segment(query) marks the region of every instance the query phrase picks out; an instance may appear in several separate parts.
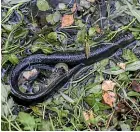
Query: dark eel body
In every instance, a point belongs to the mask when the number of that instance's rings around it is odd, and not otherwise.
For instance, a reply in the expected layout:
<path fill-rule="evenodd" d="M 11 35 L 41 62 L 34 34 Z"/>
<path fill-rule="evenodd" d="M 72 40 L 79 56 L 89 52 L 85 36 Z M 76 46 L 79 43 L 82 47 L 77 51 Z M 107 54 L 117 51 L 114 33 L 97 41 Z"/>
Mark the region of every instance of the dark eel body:
<path fill-rule="evenodd" d="M 94 63 L 104 59 L 111 56 L 112 55 L 119 49 L 126 47 L 126 46 L 135 41 L 133 35 L 128 33 L 124 35 L 123 35 L 117 40 L 112 44 L 101 44 L 91 48 L 89 57 L 87 58 L 85 54 L 85 51 L 68 52 L 64 52 L 54 53 L 50 55 L 39 54 L 33 55 L 30 56 L 24 59 L 15 67 L 11 73 L 10 80 L 11 89 L 11 93 L 18 98 L 27 102 L 29 102 L 36 101 L 40 99 L 45 98 L 54 91 L 55 91 L 62 87 L 73 75 L 83 67 Z M 67 73 L 66 73 L 61 76 L 49 86 L 48 86 L 47 90 L 41 91 L 38 92 L 32 95 L 30 94 L 23 93 L 19 90 L 18 85 L 18 80 L 20 73 L 26 69 L 28 67 L 34 65 L 42 64 L 49 65 L 54 65 L 58 63 L 65 63 L 69 65 L 71 67 L 75 67 Z"/>

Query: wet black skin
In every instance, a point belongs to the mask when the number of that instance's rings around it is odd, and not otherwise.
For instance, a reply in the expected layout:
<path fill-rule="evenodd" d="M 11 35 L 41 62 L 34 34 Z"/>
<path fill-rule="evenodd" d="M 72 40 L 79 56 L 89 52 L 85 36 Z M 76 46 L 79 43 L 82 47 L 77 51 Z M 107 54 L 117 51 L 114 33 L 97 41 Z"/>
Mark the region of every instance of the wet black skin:
<path fill-rule="evenodd" d="M 111 44 L 101 44 L 91 48 L 89 57 L 87 58 L 84 50 L 80 51 L 70 52 L 61 52 L 50 54 L 52 55 L 38 54 L 32 55 L 24 59 L 12 70 L 10 78 L 11 92 L 13 95 L 21 100 L 23 100 L 27 102 L 35 102 L 40 99 L 45 98 L 55 90 L 55 91 L 62 87 L 72 76 L 84 66 L 86 66 L 94 63 L 104 59 L 111 56 L 112 55 L 119 49 L 123 48 L 127 46 L 131 43 L 135 41 L 132 35 L 128 33 L 124 35 L 123 35 L 117 40 L 115 40 L 115 42 Z M 26 69 L 28 67 L 32 65 L 42 64 L 49 65 L 54 65 L 58 63 L 65 63 L 69 65 L 71 67 L 75 67 L 67 73 L 66 73 L 61 76 L 50 85 L 49 88 L 51 90 L 44 91 L 40 91 L 36 93 L 31 95 L 24 93 L 20 92 L 19 88 L 18 87 L 18 80 L 20 73 Z"/>

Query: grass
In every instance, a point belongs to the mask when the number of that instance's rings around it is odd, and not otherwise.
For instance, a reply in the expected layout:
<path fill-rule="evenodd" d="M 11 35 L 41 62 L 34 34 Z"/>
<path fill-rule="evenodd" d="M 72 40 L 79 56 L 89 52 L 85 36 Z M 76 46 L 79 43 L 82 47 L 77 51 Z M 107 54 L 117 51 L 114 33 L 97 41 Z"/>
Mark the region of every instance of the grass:
<path fill-rule="evenodd" d="M 132 130 L 130 131 L 140 130 L 139 118 L 140 112 L 140 107 L 139 103 L 140 99 L 139 89 L 140 83 L 140 77 L 139 56 L 136 56 L 132 51 L 139 49 L 140 37 L 139 9 L 138 11 L 140 3 L 137 2 L 131 3 L 122 0 L 119 2 L 115 1 L 117 10 L 112 13 L 110 11 L 109 1 L 106 2 L 109 16 L 105 19 L 107 23 L 100 33 L 97 30 L 97 26 L 102 18 L 98 17 L 99 13 L 98 6 L 96 6 L 92 3 L 90 3 L 92 8 L 95 8 L 94 12 L 90 12 L 95 15 L 93 18 L 94 22 L 91 28 L 94 29 L 90 37 L 88 33 L 89 29 L 86 28 L 87 22 L 77 22 L 77 18 L 74 19 L 76 24 L 65 28 L 66 29 L 74 29 L 78 30 L 78 34 L 82 34 L 82 36 L 70 36 L 75 39 L 73 43 L 68 45 L 68 35 L 63 31 L 56 32 L 55 28 L 61 23 L 60 18 L 59 22 L 47 27 L 45 31 L 45 26 L 38 22 L 34 16 L 33 12 L 27 18 L 29 22 L 30 26 L 28 27 L 25 21 L 24 11 L 28 9 L 27 3 L 19 3 L 15 5 L 2 5 L 2 67 L 3 73 L 1 90 L 2 90 L 1 128 L 5 131 L 23 131 L 27 130 L 54 131 L 58 130 L 61 131 L 74 131 L 82 130 L 80 131 L 96 130 L 100 131 L 107 130 Z M 103 60 L 83 69 L 73 77 L 65 88 L 64 87 L 47 100 L 34 106 L 27 107 L 20 105 L 13 101 L 13 98 L 9 98 L 10 88 L 8 81 L 9 74 L 12 69 L 11 67 L 19 63 L 20 60 L 29 55 L 24 51 L 29 50 L 34 54 L 40 49 L 45 54 L 49 54 L 55 51 L 68 50 L 76 50 L 80 47 L 84 47 L 87 42 L 85 51 L 87 56 L 91 46 L 93 46 L 98 43 L 94 38 L 100 35 L 104 35 L 101 41 L 110 42 L 116 35 L 123 31 L 128 31 L 132 33 L 137 41 L 137 45 L 133 47 L 133 50 L 127 49 L 123 51 L 123 55 L 116 61 L 125 63 L 127 70 L 123 70 L 114 62 L 112 57 Z M 117 84 L 116 85 L 113 91 L 116 95 L 116 100 L 113 105 L 113 107 L 111 107 L 104 102 L 103 97 L 104 92 L 102 89 L 102 82 L 105 80 L 110 80 Z M 21 19 L 12 23 L 12 16 L 14 19 L 14 12 L 16 12 L 19 18 L 20 15 Z M 119 27 L 113 31 L 110 27 L 115 25 Z M 110 21 L 114 22 L 112 25 L 108 24 Z M 53 34 L 53 37 L 49 37 L 49 33 Z M 124 16 L 122 22 L 118 21 L 123 18 L 120 16 Z M 38 28 L 43 29 L 38 33 Z M 78 17 L 82 21 L 82 15 Z M 131 6 L 135 6 L 135 8 L 131 8 Z M 127 20 L 128 24 L 124 24 Z M 41 28 L 37 25 L 43 26 Z M 134 86 L 134 80 L 136 84 Z M 57 35 L 58 40 L 55 35 Z"/>

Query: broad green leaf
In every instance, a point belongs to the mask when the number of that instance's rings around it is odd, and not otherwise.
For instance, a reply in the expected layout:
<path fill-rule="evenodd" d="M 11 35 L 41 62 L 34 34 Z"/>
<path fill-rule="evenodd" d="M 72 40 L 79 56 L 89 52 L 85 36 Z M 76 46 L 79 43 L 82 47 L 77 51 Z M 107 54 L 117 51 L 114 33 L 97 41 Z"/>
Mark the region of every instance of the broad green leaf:
<path fill-rule="evenodd" d="M 14 102 L 12 98 L 10 98 L 6 101 L 5 102 L 5 103 L 1 105 L 1 115 L 4 116 L 8 117 L 10 114 L 10 112 L 13 106 L 14 106 Z"/>
<path fill-rule="evenodd" d="M 53 19 L 53 14 L 50 14 L 46 16 L 46 21 L 51 24 L 53 24 L 51 25 L 55 24 L 55 23 Z"/>
<path fill-rule="evenodd" d="M 49 33 L 47 37 L 48 37 L 49 40 L 53 40 L 56 41 L 57 39 L 57 33 L 56 32 L 53 32 Z"/>
<path fill-rule="evenodd" d="M 91 27 L 88 32 L 89 36 L 94 36 L 96 33 L 96 31 L 94 27 Z"/>
<path fill-rule="evenodd" d="M 120 126 L 122 131 L 131 131 L 130 126 L 129 125 L 122 122 L 120 122 Z"/>
<path fill-rule="evenodd" d="M 81 43 L 85 43 L 86 32 L 85 28 L 83 29 L 79 31 L 78 30 L 77 37 L 77 42 Z"/>
<path fill-rule="evenodd" d="M 41 49 L 43 52 L 43 53 L 47 54 L 52 53 L 52 49 L 44 45 L 44 43 L 40 41 L 41 42 L 36 42 L 36 44 L 34 45 L 32 45 L 31 50 L 33 53 Z M 41 45 L 41 43 L 42 43 L 42 44 Z"/>
<path fill-rule="evenodd" d="M 136 61 L 132 63 L 127 65 L 126 67 L 126 71 L 135 71 L 140 69 L 140 61 Z"/>
<path fill-rule="evenodd" d="M 53 16 L 53 20 L 54 22 L 58 22 L 60 20 L 61 16 L 61 15 L 58 11 L 54 13 Z"/>
<path fill-rule="evenodd" d="M 82 28 L 86 25 L 82 23 L 82 20 L 78 20 L 74 23 L 81 28 Z"/>
<path fill-rule="evenodd" d="M 41 129 L 39 130 L 44 131 L 53 131 L 52 126 L 50 121 L 44 120 L 41 122 Z"/>
<path fill-rule="evenodd" d="M 45 0 L 37 0 L 37 5 L 38 9 L 42 11 L 46 11 L 46 10 L 50 9 L 50 7 L 47 1 Z"/>
<path fill-rule="evenodd" d="M 140 131 L 140 126 L 137 126 L 136 129 L 136 131 Z"/>
<path fill-rule="evenodd" d="M 1 96 L 1 100 L 2 102 L 6 102 L 7 100 L 8 95 L 10 91 L 10 86 L 8 85 L 1 84 L 1 94 L 2 92 Z"/>
<path fill-rule="evenodd" d="M 128 61 L 129 62 L 139 61 L 138 60 L 138 59 L 134 53 L 129 49 L 125 49 L 124 48 L 122 57 Z"/>
<path fill-rule="evenodd" d="M 33 131 L 36 127 L 36 125 L 35 118 L 29 114 L 24 112 L 19 112 L 18 117 L 19 122 L 24 125 L 24 129 L 27 130 Z"/>
<path fill-rule="evenodd" d="M 124 72 L 120 74 L 119 75 L 118 80 L 125 81 L 129 81 L 129 76 L 128 78 L 129 73 L 128 72 Z"/>
<path fill-rule="evenodd" d="M 132 91 L 131 91 L 126 94 L 129 96 L 133 96 L 140 97 L 140 93 Z"/>
<path fill-rule="evenodd" d="M 86 91 L 86 94 L 97 93 L 99 93 L 101 90 L 101 85 L 99 84 L 95 84 L 97 85 L 92 84 L 92 85 L 87 86 L 86 88 L 87 90 L 87 87 L 88 87 L 89 90 Z"/>

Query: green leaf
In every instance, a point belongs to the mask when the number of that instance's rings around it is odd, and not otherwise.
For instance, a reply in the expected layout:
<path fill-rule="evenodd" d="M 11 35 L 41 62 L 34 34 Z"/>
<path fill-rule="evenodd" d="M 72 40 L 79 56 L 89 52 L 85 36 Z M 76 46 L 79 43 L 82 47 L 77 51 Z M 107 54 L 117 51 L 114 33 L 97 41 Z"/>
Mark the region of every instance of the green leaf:
<path fill-rule="evenodd" d="M 125 49 L 124 48 L 122 57 L 128 61 L 129 62 L 133 62 L 131 61 L 135 62 L 133 61 L 138 61 L 138 59 L 134 53 L 130 50 L 129 49 Z"/>
<path fill-rule="evenodd" d="M 59 21 L 61 17 L 60 11 L 59 13 L 58 11 L 54 13 L 53 16 L 53 20 L 55 23 Z"/>
<path fill-rule="evenodd" d="M 77 20 L 75 23 L 76 25 L 82 28 L 86 25 L 82 23 L 82 20 Z"/>
<path fill-rule="evenodd" d="M 135 71 L 140 69 L 140 61 L 136 61 L 132 63 L 127 65 L 126 67 L 126 71 Z"/>
<path fill-rule="evenodd" d="M 55 24 L 55 23 L 53 19 L 53 14 L 50 14 L 46 16 L 46 21 L 51 24 L 53 24 L 51 25 Z"/>
<path fill-rule="evenodd" d="M 88 32 L 89 34 L 89 36 L 94 36 L 96 33 L 96 31 L 94 27 L 91 27 Z"/>
<path fill-rule="evenodd" d="M 45 0 L 37 0 L 37 5 L 38 9 L 42 11 L 46 11 L 46 10 L 50 9 L 50 7 L 47 1 Z"/>
<path fill-rule="evenodd" d="M 10 86 L 8 85 L 1 84 L 1 94 L 2 92 L 1 97 L 1 103 L 2 101 L 1 108 L 1 114 L 2 116 L 6 116 L 7 117 L 10 113 L 10 108 L 11 110 L 14 105 L 14 102 L 12 98 L 9 98 L 8 100 L 8 96 L 10 92 Z"/>
<path fill-rule="evenodd" d="M 34 131 L 34 130 L 36 127 L 36 123 L 34 117 L 27 113 L 21 112 L 19 112 L 18 117 L 19 122 L 24 125 L 24 129 L 27 130 Z"/>
<path fill-rule="evenodd" d="M 107 74 L 114 75 L 118 75 L 124 72 L 125 72 L 125 71 L 121 69 L 116 71 L 110 70 L 112 69 L 108 69 L 106 70 L 102 70 L 102 72 Z"/>
<path fill-rule="evenodd" d="M 79 31 L 78 30 L 77 36 L 77 40 L 76 41 L 80 43 L 85 43 L 86 32 L 85 28 L 83 29 Z"/>
<path fill-rule="evenodd" d="M 140 126 L 137 126 L 136 129 L 136 131 L 140 131 Z"/>
<path fill-rule="evenodd" d="M 2 102 L 6 102 L 7 100 L 8 95 L 10 91 L 10 86 L 8 85 L 1 84 L 1 94 L 2 92 L 1 96 L 1 100 Z"/>
<path fill-rule="evenodd" d="M 126 94 L 129 96 L 133 96 L 140 97 L 140 94 L 137 92 L 131 91 Z"/>
<path fill-rule="evenodd" d="M 140 22 L 140 11 L 136 9 L 134 5 L 131 5 L 127 0 L 125 1 L 128 6 L 128 7 L 133 15 L 136 17 L 139 22 Z"/>
<path fill-rule="evenodd" d="M 90 89 L 86 91 L 86 94 L 97 93 L 99 93 L 101 90 L 101 85 L 99 84 L 90 84 L 90 85 L 86 87 L 86 89 Z"/>
<path fill-rule="evenodd" d="M 92 118 L 90 121 L 92 124 L 97 125 L 99 121 L 103 120 L 102 119 L 100 115 L 95 118 Z"/>
<path fill-rule="evenodd" d="M 2 24 L 2 26 L 7 32 L 11 32 L 13 28 L 13 26 L 8 24 Z"/>
<path fill-rule="evenodd" d="M 53 40 L 56 41 L 57 39 L 57 33 L 56 32 L 52 32 L 50 33 L 49 33 L 47 37 L 49 40 Z"/>
<path fill-rule="evenodd" d="M 131 131 L 130 126 L 129 125 L 122 122 L 120 122 L 120 126 L 122 131 Z"/>
<path fill-rule="evenodd" d="M 39 50 L 40 48 L 43 52 L 43 53 L 47 54 L 52 53 L 52 49 L 49 47 L 45 46 L 43 42 L 39 41 L 41 42 L 38 41 L 38 43 L 37 41 L 35 45 L 32 45 L 31 50 L 33 53 Z M 42 43 L 42 44 L 41 45 L 41 43 Z"/>
<path fill-rule="evenodd" d="M 8 59 L 13 65 L 14 63 L 14 65 L 19 63 L 19 60 L 15 54 L 11 54 L 11 56 L 10 54 Z"/>
<path fill-rule="evenodd" d="M 44 131 L 53 131 L 52 126 L 50 121 L 44 121 L 44 119 L 41 123 L 41 129 L 39 130 Z"/>
<path fill-rule="evenodd" d="M 119 74 L 118 80 L 125 81 L 129 81 L 129 76 L 128 78 L 129 73 L 128 72 L 124 72 L 124 73 Z"/>

